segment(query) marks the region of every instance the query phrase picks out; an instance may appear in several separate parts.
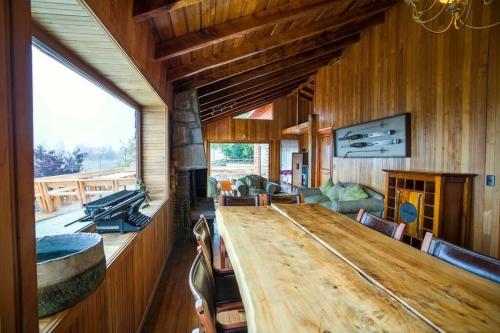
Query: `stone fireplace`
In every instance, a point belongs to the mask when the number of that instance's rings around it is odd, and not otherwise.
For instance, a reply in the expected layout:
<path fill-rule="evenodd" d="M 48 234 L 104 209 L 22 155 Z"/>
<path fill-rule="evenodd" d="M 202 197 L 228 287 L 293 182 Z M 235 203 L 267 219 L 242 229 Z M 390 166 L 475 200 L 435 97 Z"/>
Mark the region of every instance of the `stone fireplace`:
<path fill-rule="evenodd" d="M 172 119 L 172 153 L 171 157 L 172 161 L 172 180 L 175 185 L 174 208 L 174 217 L 178 232 L 178 236 L 187 237 L 192 220 L 197 218 L 200 205 L 206 205 L 207 199 L 207 165 L 201 127 L 196 92 L 192 90 L 175 94 L 174 99 Z"/>

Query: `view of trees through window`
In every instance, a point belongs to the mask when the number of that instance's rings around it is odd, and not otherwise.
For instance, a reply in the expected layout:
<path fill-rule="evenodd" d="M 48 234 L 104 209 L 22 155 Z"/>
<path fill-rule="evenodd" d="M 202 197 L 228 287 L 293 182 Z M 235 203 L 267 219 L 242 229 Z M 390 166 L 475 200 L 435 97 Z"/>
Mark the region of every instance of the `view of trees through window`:
<path fill-rule="evenodd" d="M 269 144 L 265 143 L 210 143 L 210 175 L 218 180 L 229 180 L 241 178 L 246 175 L 255 174 L 268 178 L 269 172 Z"/>
<path fill-rule="evenodd" d="M 134 109 L 89 80 L 34 46 L 33 51 L 34 152 L 34 168 L 37 220 L 58 214 L 73 208 L 80 208 L 82 204 L 121 189 L 134 187 L 136 175 L 136 117 Z"/>

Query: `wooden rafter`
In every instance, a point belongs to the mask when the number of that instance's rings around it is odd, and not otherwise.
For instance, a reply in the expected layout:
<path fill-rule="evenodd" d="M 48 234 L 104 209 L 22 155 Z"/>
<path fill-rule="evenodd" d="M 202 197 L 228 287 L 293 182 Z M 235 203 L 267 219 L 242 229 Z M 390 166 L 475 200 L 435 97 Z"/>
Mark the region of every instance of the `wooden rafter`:
<path fill-rule="evenodd" d="M 223 94 L 219 94 L 209 95 L 208 97 L 199 99 L 199 103 L 200 107 L 204 107 L 212 105 L 221 101 L 230 100 L 239 97 L 248 95 L 253 93 L 271 88 L 277 86 L 281 86 L 287 84 L 291 82 L 303 82 L 307 77 L 310 74 L 308 73 L 304 75 L 294 75 L 289 77 L 285 77 L 274 80 L 265 80 L 263 84 L 253 86 L 248 89 L 241 89 L 240 87 L 232 88 L 223 92 Z"/>
<path fill-rule="evenodd" d="M 134 0 L 133 13 L 133 17 L 135 21 L 141 21 L 153 18 L 159 14 L 168 12 L 188 6 L 202 2 L 204 0 Z"/>
<path fill-rule="evenodd" d="M 323 32 L 315 38 L 299 41 L 294 44 L 283 47 L 274 47 L 259 53 L 255 55 L 227 63 L 226 60 L 231 60 L 233 54 L 241 54 L 241 48 L 245 49 L 245 45 L 239 48 L 227 51 L 219 55 L 206 58 L 201 58 L 187 65 L 182 65 L 171 69 L 168 73 L 168 81 L 171 82 L 186 78 L 180 83 L 194 88 L 204 84 L 267 64 L 316 48 L 339 41 L 345 38 L 359 33 L 366 28 L 375 24 L 383 23 L 384 19 L 384 14 L 379 14 L 378 16 L 353 24 L 332 30 Z"/>
<path fill-rule="evenodd" d="M 199 98 L 200 103 L 206 103 L 213 100 L 217 100 L 239 94 L 243 94 L 249 91 L 260 89 L 264 89 L 268 86 L 273 86 L 286 83 L 286 82 L 300 78 L 306 78 L 312 74 L 316 72 L 319 67 L 314 65 L 312 68 L 305 67 L 300 69 L 296 71 L 292 71 L 279 75 L 273 74 L 272 77 L 268 76 L 262 77 L 245 82 L 241 84 L 215 93 L 207 96 Z"/>
<path fill-rule="evenodd" d="M 160 60 L 164 60 L 192 52 L 213 44 L 238 37 L 254 31 L 288 21 L 298 19 L 332 6 L 334 2 L 327 0 L 317 0 L 310 4 L 306 5 L 301 1 L 294 1 L 281 6 L 275 6 L 265 10 L 222 23 L 176 38 L 164 41 L 157 45 L 156 58 Z"/>
<path fill-rule="evenodd" d="M 342 53 L 337 49 L 333 49 L 329 50 L 314 50 L 310 53 L 304 53 L 299 56 L 286 59 L 280 62 L 261 67 L 253 71 L 250 71 L 215 83 L 198 89 L 198 96 L 201 97 L 215 93 L 219 91 L 224 90 L 233 86 L 239 85 L 247 81 L 254 80 L 262 76 L 267 76 L 267 79 L 274 79 L 291 72 L 309 68 L 309 72 L 322 66 L 329 62 L 332 59 L 337 57 Z"/>
<path fill-rule="evenodd" d="M 288 91 L 280 92 L 270 95 L 266 97 L 263 97 L 255 101 L 251 101 L 245 104 L 240 105 L 230 110 L 224 112 L 216 113 L 212 115 L 206 115 L 201 121 L 203 125 L 229 116 L 233 116 L 247 112 L 273 102 L 276 99 L 287 95 Z"/>
<path fill-rule="evenodd" d="M 265 95 L 271 92 L 279 91 L 284 89 L 288 91 L 295 88 L 302 81 L 296 80 L 286 84 L 269 87 L 263 90 L 253 91 L 247 94 L 243 94 L 239 96 L 234 96 L 230 98 L 224 100 L 214 101 L 210 103 L 200 107 L 200 114 L 206 111 L 210 111 L 215 109 L 219 109 L 229 105 L 237 104 L 237 103 L 252 99 L 259 96 Z"/>

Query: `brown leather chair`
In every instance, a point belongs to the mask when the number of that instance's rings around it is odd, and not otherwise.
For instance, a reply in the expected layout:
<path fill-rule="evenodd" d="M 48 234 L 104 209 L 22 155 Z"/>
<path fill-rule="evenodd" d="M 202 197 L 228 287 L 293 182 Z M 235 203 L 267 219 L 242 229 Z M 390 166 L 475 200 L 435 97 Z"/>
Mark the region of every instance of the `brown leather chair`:
<path fill-rule="evenodd" d="M 198 244 L 198 251 L 203 254 L 208 265 L 211 277 L 212 275 L 216 289 L 216 299 L 218 303 L 229 303 L 239 301 L 241 301 L 241 297 L 239 291 L 236 279 L 234 275 L 234 271 L 230 269 L 218 269 L 213 266 L 213 261 L 212 240 L 209 227 L 205 218 L 202 214 L 193 229 L 193 234 L 194 234 Z"/>
<path fill-rule="evenodd" d="M 275 195 L 261 194 L 261 205 L 271 205 L 272 203 L 281 204 L 299 204 L 304 202 L 304 196 L 303 194 L 291 195 Z"/>
<path fill-rule="evenodd" d="M 220 196 L 219 205 L 222 206 L 258 206 L 260 205 L 260 201 L 259 196 L 247 196 L 243 197 L 227 196 L 222 195 Z"/>
<path fill-rule="evenodd" d="M 195 301 L 195 308 L 199 318 L 202 331 L 208 333 L 232 333 L 247 332 L 246 322 L 241 322 L 229 324 L 222 324 L 217 321 L 217 313 L 233 310 L 242 310 L 243 306 L 241 302 L 231 303 L 227 303 L 221 306 L 217 304 L 216 299 L 215 285 L 210 277 L 210 271 L 207 262 L 202 254 L 199 252 L 195 259 L 189 274 L 189 285 Z"/>
<path fill-rule="evenodd" d="M 397 240 L 401 240 L 403 236 L 406 225 L 403 223 L 398 224 L 394 222 L 386 220 L 366 212 L 362 209 L 360 209 L 357 216 L 356 220 L 360 223 L 372 229 L 382 233 L 388 236 Z"/>
<path fill-rule="evenodd" d="M 229 196 L 225 196 L 221 195 L 219 202 L 219 206 L 260 206 L 260 198 L 258 195 L 254 196 L 238 197 Z M 225 268 L 226 254 L 225 246 L 223 241 L 221 237 L 220 246 L 221 268 L 223 269 Z"/>
<path fill-rule="evenodd" d="M 428 232 L 424 237 L 422 244 L 421 250 L 448 263 L 479 276 L 500 284 L 500 260 L 495 259 L 478 253 L 447 242 L 443 240 L 434 238 L 432 233 Z"/>

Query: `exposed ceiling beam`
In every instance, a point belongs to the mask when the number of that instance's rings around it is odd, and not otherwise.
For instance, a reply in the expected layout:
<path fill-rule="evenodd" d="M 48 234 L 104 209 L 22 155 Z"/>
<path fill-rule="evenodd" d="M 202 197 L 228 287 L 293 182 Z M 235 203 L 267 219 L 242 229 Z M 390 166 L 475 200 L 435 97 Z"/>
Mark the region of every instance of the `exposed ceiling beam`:
<path fill-rule="evenodd" d="M 265 89 L 269 86 L 273 86 L 286 83 L 292 80 L 299 79 L 305 79 L 312 74 L 316 72 L 319 67 L 315 66 L 312 68 L 302 68 L 297 71 L 292 71 L 282 75 L 274 75 L 275 77 L 271 78 L 267 76 L 248 81 L 239 85 L 218 92 L 214 94 L 199 98 L 199 103 L 206 103 L 213 100 L 218 100 L 235 95 L 247 93 L 248 91 L 252 91 L 260 89 Z"/>
<path fill-rule="evenodd" d="M 227 52 L 222 52 L 216 55 L 204 58 L 194 64 L 192 68 L 186 70 L 195 72 L 201 69 L 207 69 L 222 65 L 244 58 L 257 54 L 266 50 L 282 46 L 297 40 L 313 36 L 328 30 L 339 28 L 351 23 L 368 19 L 378 15 L 385 11 L 398 1 L 396 0 L 381 0 L 366 6 L 361 7 L 335 17 L 313 22 L 304 27 L 299 27 L 256 40 L 244 44 Z"/>
<path fill-rule="evenodd" d="M 226 60 L 231 58 L 233 54 L 241 54 L 241 48 L 245 48 L 245 44 L 241 47 L 223 52 L 223 54 L 206 58 L 201 58 L 189 64 L 176 67 L 169 70 L 167 74 L 167 79 L 170 82 L 189 77 L 188 79 L 183 80 L 182 84 L 188 84 L 199 87 L 205 83 L 224 78 L 257 67 L 282 59 L 328 44 L 340 41 L 342 39 L 359 33 L 363 30 L 370 26 L 384 22 L 384 15 L 380 14 L 372 18 L 368 19 L 358 23 L 348 25 L 337 29 L 324 32 L 313 39 L 301 40 L 294 44 L 283 47 L 276 47 L 259 53 L 255 55 L 228 63 L 220 62 L 221 57 Z"/>
<path fill-rule="evenodd" d="M 136 22 L 141 21 L 153 18 L 162 13 L 166 13 L 178 9 L 202 2 L 204 0 L 134 0 L 133 13 L 133 17 Z"/>
<path fill-rule="evenodd" d="M 305 5 L 303 1 L 293 1 L 281 6 L 276 6 L 248 15 L 244 16 L 197 31 L 188 34 L 183 36 L 167 40 L 158 44 L 156 50 L 156 58 L 160 60 L 164 60 L 183 55 L 220 42 L 242 36 L 248 33 L 264 28 L 288 21 L 297 19 L 306 16 L 332 6 L 336 3 L 329 0 L 316 0 L 312 3 Z"/>
<path fill-rule="evenodd" d="M 223 90 L 266 75 L 270 78 L 276 78 L 291 72 L 299 70 L 302 68 L 312 68 L 320 64 L 320 66 L 334 58 L 338 57 L 342 53 L 335 48 L 333 49 L 321 49 L 317 49 L 310 52 L 304 53 L 298 56 L 286 59 L 282 61 L 261 67 L 255 70 L 251 71 L 202 87 L 198 91 L 198 96 L 201 97 L 215 93 L 218 91 Z"/>
<path fill-rule="evenodd" d="M 263 97 L 255 101 L 252 101 L 222 113 L 215 114 L 205 118 L 201 120 L 203 126 L 211 122 L 219 120 L 227 117 L 244 113 L 260 107 L 270 103 L 279 98 L 287 95 L 288 91 L 280 92 L 266 97 Z"/>
<path fill-rule="evenodd" d="M 269 80 L 265 78 L 259 81 L 254 81 L 255 84 L 251 86 L 238 86 L 230 88 L 221 92 L 203 97 L 198 99 L 200 107 L 216 101 L 221 100 L 226 100 L 231 98 L 234 96 L 243 96 L 243 95 L 266 89 L 276 86 L 286 84 L 293 81 L 302 81 L 306 79 L 311 73 L 315 72 L 315 70 L 305 73 L 303 72 L 298 74 L 292 73 L 288 75 L 284 76 L 278 78 L 273 80 Z"/>
<path fill-rule="evenodd" d="M 204 112 L 208 112 L 229 106 L 252 99 L 256 97 L 280 90 L 290 90 L 296 88 L 304 79 L 289 82 L 285 84 L 269 87 L 263 90 L 253 91 L 249 93 L 245 94 L 222 100 L 214 101 L 203 106 L 200 106 L 200 114 Z"/>
<path fill-rule="evenodd" d="M 224 107 L 216 108 L 212 110 L 205 110 L 200 116 L 202 120 L 206 118 L 223 114 L 233 111 L 247 105 L 254 104 L 254 103 L 268 100 L 269 96 L 274 96 L 278 95 L 280 96 L 284 96 L 298 85 L 296 83 L 295 85 L 291 85 L 284 87 L 279 88 L 272 91 L 266 92 L 261 93 L 250 98 L 245 99 Z"/>

